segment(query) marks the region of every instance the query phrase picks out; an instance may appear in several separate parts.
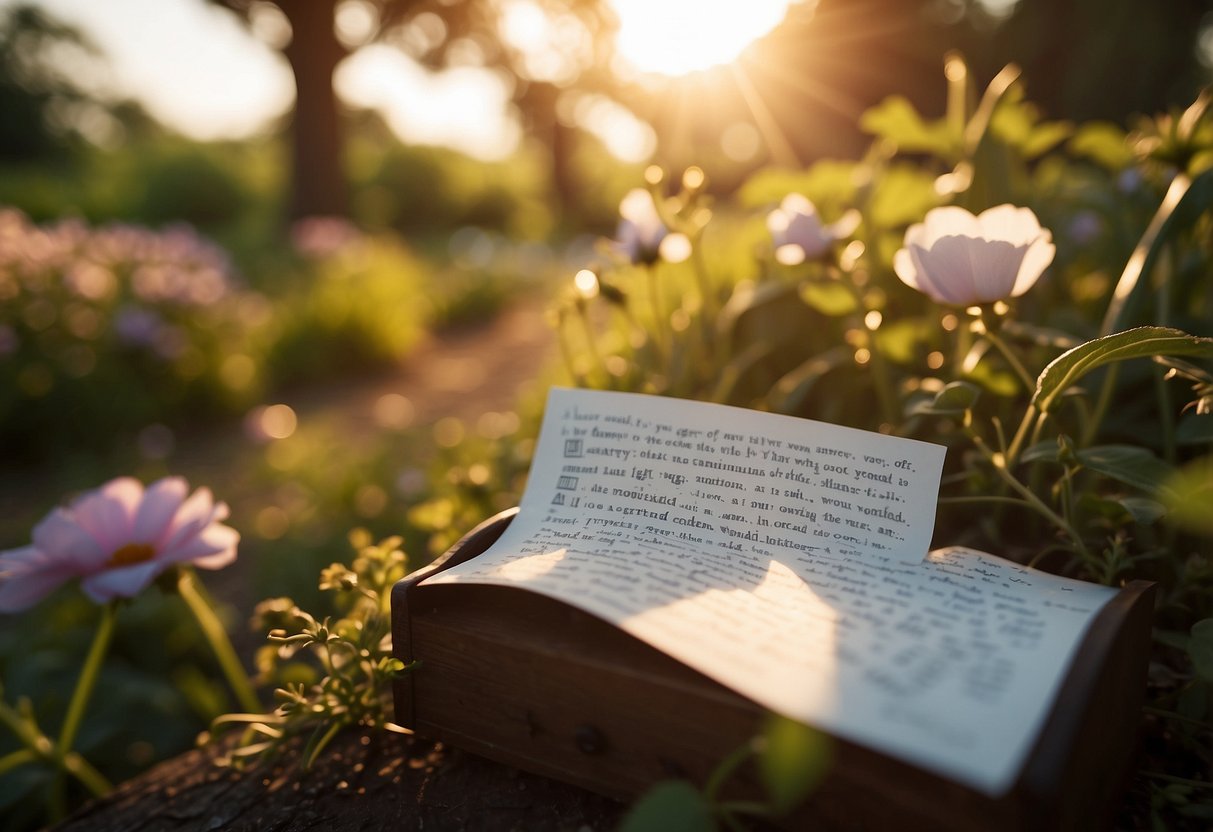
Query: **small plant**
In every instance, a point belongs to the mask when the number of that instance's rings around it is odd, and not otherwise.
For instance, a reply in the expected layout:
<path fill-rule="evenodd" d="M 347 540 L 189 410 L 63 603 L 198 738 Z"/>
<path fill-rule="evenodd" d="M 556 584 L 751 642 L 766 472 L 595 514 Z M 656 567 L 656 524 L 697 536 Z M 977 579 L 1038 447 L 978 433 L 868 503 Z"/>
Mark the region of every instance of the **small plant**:
<path fill-rule="evenodd" d="M 220 764 L 243 768 L 277 755 L 294 737 L 308 737 L 299 762 L 307 769 L 342 729 L 353 725 L 408 733 L 390 721 L 392 696 L 389 682 L 406 667 L 391 655 L 389 590 L 406 572 L 407 558 L 395 536 L 372 545 L 368 532 L 357 530 L 349 538 L 357 553 L 350 567 L 337 562 L 322 570 L 318 587 L 334 594 L 339 617 L 318 619 L 287 598 L 270 598 L 257 606 L 253 626 L 268 630 L 268 645 L 258 653 L 257 662 L 262 680 L 282 683 L 274 692 L 279 705 L 271 714 L 243 713 L 223 715 L 214 721 L 207 741 L 228 730 L 244 728 L 234 748 L 219 759 Z"/>

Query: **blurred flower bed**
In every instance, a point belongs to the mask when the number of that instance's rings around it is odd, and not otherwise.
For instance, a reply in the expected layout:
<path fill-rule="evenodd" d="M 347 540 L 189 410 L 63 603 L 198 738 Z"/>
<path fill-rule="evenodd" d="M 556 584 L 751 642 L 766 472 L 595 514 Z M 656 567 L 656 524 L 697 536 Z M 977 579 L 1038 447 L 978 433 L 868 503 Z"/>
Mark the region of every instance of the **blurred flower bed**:
<path fill-rule="evenodd" d="M 505 280 L 493 275 L 441 280 L 394 234 L 367 235 L 343 220 L 306 220 L 293 228 L 292 247 L 270 264 L 273 274 L 259 276 L 257 290 L 239 275 L 226 251 L 183 224 L 158 230 L 130 224 L 90 225 L 75 219 L 36 225 L 18 210 L 0 208 L 0 451 L 10 460 L 32 462 L 114 447 L 115 439 L 135 442 L 150 457 L 162 456 L 173 425 L 243 412 L 267 393 L 292 385 L 401 363 L 428 330 L 448 322 L 490 314 L 506 296 Z"/>

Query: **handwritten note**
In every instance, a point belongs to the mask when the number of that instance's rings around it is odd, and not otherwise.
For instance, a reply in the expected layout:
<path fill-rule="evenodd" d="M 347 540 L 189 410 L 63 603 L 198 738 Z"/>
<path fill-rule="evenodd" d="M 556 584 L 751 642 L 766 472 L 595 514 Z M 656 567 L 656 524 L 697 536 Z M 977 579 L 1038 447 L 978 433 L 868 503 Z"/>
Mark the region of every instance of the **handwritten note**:
<path fill-rule="evenodd" d="M 553 389 L 520 513 L 498 543 L 478 558 L 435 575 L 427 583 L 484 583 L 516 586 L 542 593 L 597 615 L 766 707 L 998 796 L 1011 786 L 1051 704 L 1068 663 L 1089 621 L 1114 591 L 1037 572 L 983 553 L 955 548 L 928 553 L 944 448 L 832 425 L 728 407 L 632 394 Z"/>

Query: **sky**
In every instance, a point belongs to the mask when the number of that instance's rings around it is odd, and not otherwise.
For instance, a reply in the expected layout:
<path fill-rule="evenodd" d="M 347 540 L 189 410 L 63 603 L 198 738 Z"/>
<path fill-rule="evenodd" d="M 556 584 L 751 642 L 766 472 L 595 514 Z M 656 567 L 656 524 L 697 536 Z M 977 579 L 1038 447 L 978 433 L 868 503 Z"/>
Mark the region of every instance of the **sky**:
<path fill-rule="evenodd" d="M 90 91 L 105 97 L 134 97 L 159 121 L 199 140 L 245 137 L 256 133 L 290 110 L 295 92 L 286 60 L 270 45 L 278 35 L 271 20 L 263 22 L 257 38 L 228 11 L 201 0 L 35 0 L 45 11 L 85 32 L 109 59 L 106 67 L 67 66 L 67 71 Z M 361 49 L 340 66 L 334 84 L 346 103 L 380 110 L 394 131 L 406 142 L 445 145 L 482 159 L 501 159 L 515 151 L 522 130 L 509 112 L 509 92 L 504 82 L 490 72 L 467 66 L 438 73 L 429 72 L 397 50 L 381 45 Z M 756 0 L 719 6 L 721 13 L 705 16 L 701 0 L 611 0 L 621 20 L 619 51 L 641 71 L 678 74 L 732 59 L 749 41 L 766 33 L 781 21 L 791 0 Z M 582 125 L 599 135 L 618 157 L 639 162 L 653 153 L 654 133 L 620 106 L 602 99 L 587 99 L 578 110 Z M 517 37 L 552 37 L 540 29 L 525 0 L 501 0 L 516 9 Z M 0 9 L 20 1 L 0 0 Z"/>

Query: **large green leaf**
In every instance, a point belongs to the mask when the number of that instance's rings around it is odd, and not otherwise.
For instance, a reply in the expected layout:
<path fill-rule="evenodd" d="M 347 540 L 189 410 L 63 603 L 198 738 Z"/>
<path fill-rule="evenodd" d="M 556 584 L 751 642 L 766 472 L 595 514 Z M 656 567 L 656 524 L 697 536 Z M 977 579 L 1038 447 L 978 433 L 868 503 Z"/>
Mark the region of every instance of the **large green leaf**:
<path fill-rule="evenodd" d="M 899 149 L 909 152 L 929 152 L 949 161 L 957 161 L 961 150 L 962 137 L 948 127 L 944 120 L 926 123 L 908 100 L 900 96 L 892 96 L 862 114 L 859 126 L 865 131 L 893 142 Z"/>
<path fill-rule="evenodd" d="M 1038 378 L 1033 402 L 1042 412 L 1049 412 L 1063 393 L 1090 372 L 1102 366 L 1127 359 L 1160 355 L 1213 356 L 1213 338 L 1193 336 L 1177 329 L 1161 327 L 1142 327 L 1106 336 L 1085 343 L 1068 351 L 1050 363 Z"/>
<path fill-rule="evenodd" d="M 1177 473 L 1175 468 L 1157 457 L 1147 449 L 1135 446 L 1119 445 L 1107 445 L 1078 450 L 1075 455 L 1084 467 L 1155 495 L 1162 495 L 1167 492 L 1169 483 Z"/>
<path fill-rule="evenodd" d="M 1134 154 L 1123 128 L 1109 122 L 1088 122 L 1078 128 L 1068 144 L 1068 149 L 1074 154 L 1087 157 L 1112 170 L 1119 170 L 1134 162 Z"/>
<path fill-rule="evenodd" d="M 648 791 L 631 809 L 620 827 L 620 832 L 714 832 L 717 828 L 710 809 L 703 796 L 687 781 L 667 781 L 659 783 Z"/>
<path fill-rule="evenodd" d="M 919 167 L 911 165 L 891 165 L 874 181 L 869 202 L 865 212 L 867 222 L 875 229 L 895 228 L 911 223 L 921 221 L 927 212 L 941 203 L 941 198 L 935 189 L 935 176 Z"/>

